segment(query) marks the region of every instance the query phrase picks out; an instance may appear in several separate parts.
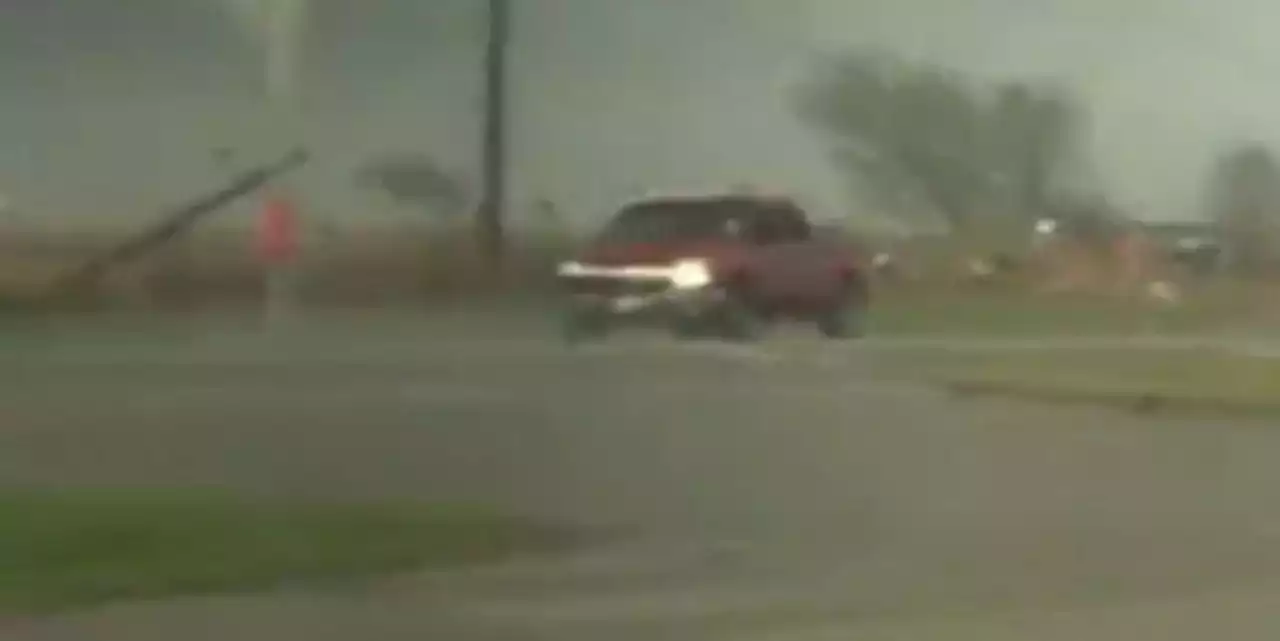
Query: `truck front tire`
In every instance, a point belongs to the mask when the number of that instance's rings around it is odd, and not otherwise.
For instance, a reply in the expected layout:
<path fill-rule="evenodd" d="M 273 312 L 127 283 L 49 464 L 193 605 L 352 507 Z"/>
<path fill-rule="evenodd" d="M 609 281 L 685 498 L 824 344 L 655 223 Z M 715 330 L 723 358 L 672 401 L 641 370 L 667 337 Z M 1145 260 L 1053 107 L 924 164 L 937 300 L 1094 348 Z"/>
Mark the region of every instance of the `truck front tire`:
<path fill-rule="evenodd" d="M 597 340 L 606 337 L 609 331 L 609 320 L 607 315 L 597 310 L 592 310 L 577 308 L 572 308 L 564 311 L 561 321 L 561 334 L 566 343 L 574 345 L 591 340 Z"/>
<path fill-rule="evenodd" d="M 750 342 L 759 339 L 764 330 L 765 319 L 755 305 L 749 287 L 744 283 L 737 283 L 726 288 L 724 300 L 717 313 L 718 326 L 724 338 L 735 342 Z"/>

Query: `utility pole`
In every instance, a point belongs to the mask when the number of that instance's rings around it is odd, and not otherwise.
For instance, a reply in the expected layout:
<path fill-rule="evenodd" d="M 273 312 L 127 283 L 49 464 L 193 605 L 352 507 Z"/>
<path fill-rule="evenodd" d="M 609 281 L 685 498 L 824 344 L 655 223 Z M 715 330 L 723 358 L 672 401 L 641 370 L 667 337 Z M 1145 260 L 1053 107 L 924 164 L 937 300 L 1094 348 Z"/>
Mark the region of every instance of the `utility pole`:
<path fill-rule="evenodd" d="M 264 48 L 264 78 L 267 104 L 275 134 L 286 144 L 297 144 L 302 137 L 300 79 L 302 71 L 303 41 L 308 25 L 311 0 L 258 0 L 262 11 L 262 41 Z M 300 217 L 288 179 L 284 179 L 265 186 L 268 192 L 261 203 L 257 230 L 260 258 L 264 271 L 263 318 L 267 326 L 275 326 L 288 317 L 296 303 Z"/>
<path fill-rule="evenodd" d="M 485 90 L 483 141 L 483 191 L 477 222 L 477 230 L 480 249 L 495 275 L 500 272 L 505 250 L 504 215 L 506 196 L 507 142 L 506 128 L 507 106 L 507 51 L 510 34 L 511 10 L 510 0 L 488 0 L 487 31 L 487 44 L 484 64 Z"/>

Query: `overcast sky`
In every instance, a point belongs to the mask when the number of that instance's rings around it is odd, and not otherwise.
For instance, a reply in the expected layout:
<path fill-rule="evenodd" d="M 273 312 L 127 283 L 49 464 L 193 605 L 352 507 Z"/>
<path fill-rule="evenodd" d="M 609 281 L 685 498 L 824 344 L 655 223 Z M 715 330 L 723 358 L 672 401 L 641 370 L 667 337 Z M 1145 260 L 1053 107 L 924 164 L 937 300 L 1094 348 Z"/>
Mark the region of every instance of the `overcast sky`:
<path fill-rule="evenodd" d="M 1280 47 L 1273 34 L 1280 7 L 1258 0 L 876 0 L 512 0 L 517 7 L 514 76 L 514 201 L 550 196 L 578 217 L 592 216 L 645 189 L 756 182 L 798 193 L 823 210 L 837 211 L 843 201 L 842 182 L 827 168 L 818 141 L 791 116 L 787 93 L 815 52 L 851 44 L 878 46 L 992 76 L 1056 77 L 1075 86 L 1092 111 L 1095 156 L 1101 175 L 1116 196 L 1151 219 L 1194 215 L 1201 176 L 1212 153 L 1237 138 L 1280 140 Z M 282 143 L 260 113 L 255 56 L 219 0 L 6 0 L 0 5 L 0 190 L 30 213 L 114 220 L 145 213 L 219 177 L 207 151 L 218 144 L 238 147 L 246 158 L 265 156 Z M 311 201 L 353 219 L 372 207 L 350 188 L 349 171 L 362 155 L 380 150 L 427 150 L 447 165 L 475 176 L 483 0 L 316 0 L 304 71 L 305 135 L 318 160 L 300 179 Z"/>

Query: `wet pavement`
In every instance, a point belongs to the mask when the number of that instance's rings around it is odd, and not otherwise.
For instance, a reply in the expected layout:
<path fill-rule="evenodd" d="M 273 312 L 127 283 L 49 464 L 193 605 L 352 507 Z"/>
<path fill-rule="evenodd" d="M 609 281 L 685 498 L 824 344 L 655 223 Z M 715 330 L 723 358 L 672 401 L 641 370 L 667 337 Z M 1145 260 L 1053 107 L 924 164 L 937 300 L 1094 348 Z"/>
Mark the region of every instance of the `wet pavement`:
<path fill-rule="evenodd" d="M 877 373 L 898 348 L 1033 348 L 1025 342 L 875 340 L 847 345 L 824 342 L 805 332 L 786 332 L 758 346 L 676 343 L 659 336 L 631 335 L 577 350 L 567 349 L 540 327 L 461 315 L 441 321 L 349 319 L 266 335 L 250 328 L 187 327 L 161 339 L 70 341 L 23 350 L 0 380 L 0 481 L 44 484 L 213 485 L 288 496 L 481 501 L 544 518 L 624 528 L 627 540 L 566 559 L 533 560 L 469 572 L 395 579 L 361 594 L 282 594 L 125 605 L 0 630 L 0 638 L 46 641 L 502 639 L 1206 639 L 1272 639 L 1280 629 L 1271 613 L 1280 602 L 1280 431 L 1258 422 L 1152 419 L 1099 410 L 964 399 L 885 379 Z"/>

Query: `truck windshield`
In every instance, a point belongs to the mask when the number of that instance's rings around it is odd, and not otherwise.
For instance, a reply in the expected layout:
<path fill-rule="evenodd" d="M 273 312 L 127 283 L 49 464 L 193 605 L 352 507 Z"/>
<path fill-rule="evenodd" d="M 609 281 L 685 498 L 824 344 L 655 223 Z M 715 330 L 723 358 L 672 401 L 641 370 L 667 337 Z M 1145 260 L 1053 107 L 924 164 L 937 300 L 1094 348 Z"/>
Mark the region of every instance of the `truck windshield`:
<path fill-rule="evenodd" d="M 735 238 L 742 232 L 744 225 L 740 212 L 729 206 L 712 203 L 646 203 L 631 205 L 622 210 L 601 232 L 600 241 L 655 242 L 675 240 L 698 240 L 714 238 Z"/>

